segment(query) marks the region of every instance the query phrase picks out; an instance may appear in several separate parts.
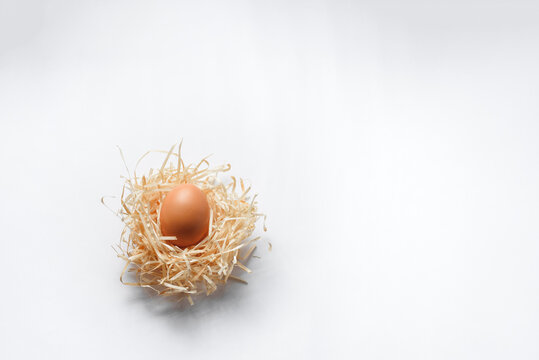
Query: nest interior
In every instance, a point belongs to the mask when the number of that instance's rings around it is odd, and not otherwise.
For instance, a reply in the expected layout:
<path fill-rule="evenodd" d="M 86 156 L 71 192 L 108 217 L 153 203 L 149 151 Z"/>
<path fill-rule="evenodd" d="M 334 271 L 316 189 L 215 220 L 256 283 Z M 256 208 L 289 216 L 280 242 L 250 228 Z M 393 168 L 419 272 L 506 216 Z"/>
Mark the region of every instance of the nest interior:
<path fill-rule="evenodd" d="M 126 177 L 121 197 L 121 208 L 118 214 L 125 224 L 117 250 L 119 257 L 126 261 L 120 279 L 124 284 L 149 288 L 161 295 L 178 295 L 186 298 L 193 305 L 192 295 L 203 293 L 208 295 L 231 279 L 246 282 L 231 273 L 236 267 L 246 272 L 251 272 L 244 264 L 254 250 L 259 237 L 251 238 L 257 220 L 265 215 L 257 212 L 256 196 L 249 196 L 250 187 L 246 187 L 243 180 L 230 176 L 230 181 L 226 184 L 218 180 L 218 175 L 230 170 L 229 164 L 211 168 L 207 158 L 196 164 L 186 165 L 181 156 L 181 143 L 175 153 L 175 145 L 168 151 L 155 151 L 167 154 L 159 169 L 150 169 L 148 173 L 137 177 L 136 169 L 141 160 L 154 151 L 149 151 L 138 160 L 133 176 Z M 196 245 L 183 249 L 165 242 L 174 238 L 162 236 L 159 221 L 161 203 L 168 192 L 178 184 L 190 183 L 199 187 L 207 196 L 211 211 L 208 236 Z M 130 282 L 123 279 L 127 271 L 134 273 L 135 281 Z"/>

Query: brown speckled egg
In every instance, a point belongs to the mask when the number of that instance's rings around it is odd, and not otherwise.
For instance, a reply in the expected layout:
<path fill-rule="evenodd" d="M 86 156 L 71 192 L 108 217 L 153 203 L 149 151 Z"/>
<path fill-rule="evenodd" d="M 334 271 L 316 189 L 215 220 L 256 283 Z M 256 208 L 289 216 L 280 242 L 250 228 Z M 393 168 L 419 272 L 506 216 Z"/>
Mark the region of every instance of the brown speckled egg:
<path fill-rule="evenodd" d="M 181 247 L 186 247 L 194 245 L 203 240 L 208 234 L 210 215 L 210 208 L 205 193 L 196 186 L 192 184 L 181 184 L 170 191 L 166 196 L 161 206 L 160 219 L 160 225 L 163 236 L 176 236 L 177 240 L 168 240 L 167 243 Z"/>

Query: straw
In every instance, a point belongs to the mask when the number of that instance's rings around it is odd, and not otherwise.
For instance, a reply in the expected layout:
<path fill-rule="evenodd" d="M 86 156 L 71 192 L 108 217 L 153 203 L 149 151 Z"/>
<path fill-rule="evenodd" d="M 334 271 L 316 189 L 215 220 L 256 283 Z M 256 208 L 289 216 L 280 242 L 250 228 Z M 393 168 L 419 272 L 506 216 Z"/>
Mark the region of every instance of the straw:
<path fill-rule="evenodd" d="M 121 282 L 127 285 L 149 288 L 161 295 L 168 296 L 175 295 L 186 298 L 193 305 L 193 295 L 203 294 L 210 295 L 230 279 L 246 283 L 245 280 L 231 274 L 236 267 L 248 273 L 252 271 L 239 262 L 238 258 L 247 259 L 255 249 L 257 238 L 249 239 L 255 228 L 256 221 L 264 215 L 257 212 L 256 196 L 250 200 L 249 195 L 250 187 L 246 188 L 242 179 L 239 180 L 240 189 L 236 189 L 237 179 L 231 176 L 232 183 L 225 185 L 215 180 L 218 174 L 231 170 L 229 164 L 211 168 L 206 157 L 196 164 L 186 165 L 181 156 L 181 143 L 175 153 L 173 146 L 169 151 L 148 151 L 138 160 L 132 177 L 129 173 L 122 190 L 120 216 L 125 225 L 118 248 L 118 256 L 126 262 L 120 277 Z M 208 237 L 198 244 L 184 249 L 166 243 L 175 237 L 163 236 L 160 229 L 159 218 L 161 204 L 168 192 L 178 185 L 190 183 L 199 187 L 207 196 L 211 211 Z M 138 177 L 135 172 L 141 160 L 151 152 L 166 153 L 165 159 L 159 168 L 149 170 L 147 174 Z M 135 273 L 136 282 L 128 282 L 123 279 L 127 271 Z M 240 258 L 240 250 L 250 245 L 249 249 Z"/>

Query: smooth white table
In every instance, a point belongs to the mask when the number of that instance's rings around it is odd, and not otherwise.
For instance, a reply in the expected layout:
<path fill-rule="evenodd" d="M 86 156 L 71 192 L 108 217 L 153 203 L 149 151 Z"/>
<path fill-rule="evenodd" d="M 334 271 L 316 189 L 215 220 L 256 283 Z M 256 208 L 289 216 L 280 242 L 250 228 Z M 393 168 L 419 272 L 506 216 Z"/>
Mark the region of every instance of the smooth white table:
<path fill-rule="evenodd" d="M 412 2 L 390 1 L 202 1 L 5 1 L 0 2 L 0 199 L 1 239 L 0 358 L 5 359 L 452 359 L 537 359 L 539 328 L 539 206 L 538 3 L 520 1 Z M 122 223 L 100 204 L 101 195 L 119 195 L 125 170 L 115 145 L 122 147 L 130 167 L 148 149 L 166 149 L 183 138 L 185 160 L 196 161 L 211 152 L 213 164 L 232 163 L 232 174 L 245 177 L 259 194 L 260 210 L 268 214 L 268 229 L 250 265 L 249 285 L 232 284 L 217 297 L 201 300 L 191 308 L 146 296 L 143 291 L 120 285 L 121 263 L 110 246 L 118 242 Z M 158 166 L 160 158 L 151 156 L 144 166 Z M 270 254 L 264 245 L 266 240 L 274 244 Z"/>

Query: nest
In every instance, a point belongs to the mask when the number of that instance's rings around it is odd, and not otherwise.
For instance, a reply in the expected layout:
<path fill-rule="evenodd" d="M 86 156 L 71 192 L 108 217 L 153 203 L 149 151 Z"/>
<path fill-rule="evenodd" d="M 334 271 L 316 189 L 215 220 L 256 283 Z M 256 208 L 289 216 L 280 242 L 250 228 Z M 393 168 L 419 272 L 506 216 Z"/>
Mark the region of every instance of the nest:
<path fill-rule="evenodd" d="M 125 225 L 117 251 L 119 257 L 126 262 L 119 279 L 125 284 L 152 289 L 162 296 L 178 295 L 193 304 L 192 296 L 203 293 L 209 295 L 229 280 L 247 282 L 231 273 L 237 268 L 248 273 L 252 272 L 244 264 L 253 252 L 259 237 L 251 238 L 257 220 L 264 215 L 257 212 L 256 195 L 250 198 L 249 193 L 250 187 L 246 188 L 242 179 L 237 180 L 232 175 L 228 184 L 218 181 L 218 174 L 230 171 L 230 164 L 211 168 L 206 157 L 197 164 L 185 165 L 181 158 L 181 143 L 176 154 L 174 145 L 169 151 L 157 151 L 167 154 L 159 170 L 150 169 L 148 173 L 140 177 L 136 176 L 136 167 L 133 175 L 126 178 L 121 197 L 121 209 L 118 213 Z M 161 204 L 168 192 L 178 185 L 188 183 L 196 185 L 206 194 L 210 207 L 210 218 L 208 236 L 199 243 L 183 249 L 165 242 L 176 238 L 162 235 L 159 222 Z M 124 277 L 127 271 L 135 273 L 135 282 L 124 281 Z M 138 160 L 137 165 L 151 152 L 150 150 Z"/>

